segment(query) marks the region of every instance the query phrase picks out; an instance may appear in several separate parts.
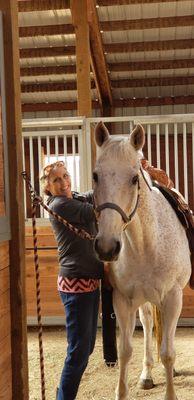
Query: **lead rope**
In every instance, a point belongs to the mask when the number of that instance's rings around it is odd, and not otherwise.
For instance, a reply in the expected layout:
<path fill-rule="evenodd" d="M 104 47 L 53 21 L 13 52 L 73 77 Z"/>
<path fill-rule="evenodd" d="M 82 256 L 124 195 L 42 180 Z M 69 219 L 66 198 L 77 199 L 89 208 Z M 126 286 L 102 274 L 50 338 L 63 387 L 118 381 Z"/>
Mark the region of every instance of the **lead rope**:
<path fill-rule="evenodd" d="M 35 197 L 32 202 L 32 226 L 33 232 L 34 254 L 34 260 L 36 279 L 36 300 L 37 312 L 38 328 L 39 350 L 40 362 L 41 384 L 41 388 L 42 400 L 46 400 L 45 391 L 45 382 L 44 363 L 43 344 L 42 337 L 43 333 L 41 317 L 41 308 L 40 287 L 40 279 L 39 266 L 39 262 L 37 244 L 37 239 L 36 218 L 36 208 L 38 203 L 37 203 Z"/>

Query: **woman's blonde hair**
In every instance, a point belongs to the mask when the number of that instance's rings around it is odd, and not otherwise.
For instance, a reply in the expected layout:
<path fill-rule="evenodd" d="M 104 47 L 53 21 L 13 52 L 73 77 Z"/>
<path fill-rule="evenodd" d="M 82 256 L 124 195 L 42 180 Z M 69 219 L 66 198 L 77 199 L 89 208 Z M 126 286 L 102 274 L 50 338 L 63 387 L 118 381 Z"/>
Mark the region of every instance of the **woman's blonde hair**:
<path fill-rule="evenodd" d="M 56 161 L 56 162 L 46 165 L 43 169 L 40 179 L 41 186 L 43 193 L 44 193 L 49 196 L 51 195 L 50 191 L 47 189 L 49 177 L 51 172 L 57 167 L 62 167 L 66 170 L 68 175 L 70 175 L 69 174 L 66 167 L 65 163 L 62 161 Z"/>

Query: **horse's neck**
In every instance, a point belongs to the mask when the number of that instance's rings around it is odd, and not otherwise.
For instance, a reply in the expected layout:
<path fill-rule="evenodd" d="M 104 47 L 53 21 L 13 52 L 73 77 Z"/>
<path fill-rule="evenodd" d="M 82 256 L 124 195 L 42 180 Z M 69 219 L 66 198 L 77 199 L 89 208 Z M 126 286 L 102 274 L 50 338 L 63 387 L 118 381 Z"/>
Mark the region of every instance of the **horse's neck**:
<path fill-rule="evenodd" d="M 142 177 L 140 180 L 140 191 L 139 204 L 136 212 L 131 222 L 128 226 L 126 230 L 126 235 L 127 241 L 130 246 L 131 250 L 135 252 L 144 252 L 145 248 L 147 249 L 148 247 L 152 248 L 156 243 L 157 239 L 153 232 L 155 232 L 156 220 L 156 215 L 154 205 L 153 193 L 149 188 Z"/>

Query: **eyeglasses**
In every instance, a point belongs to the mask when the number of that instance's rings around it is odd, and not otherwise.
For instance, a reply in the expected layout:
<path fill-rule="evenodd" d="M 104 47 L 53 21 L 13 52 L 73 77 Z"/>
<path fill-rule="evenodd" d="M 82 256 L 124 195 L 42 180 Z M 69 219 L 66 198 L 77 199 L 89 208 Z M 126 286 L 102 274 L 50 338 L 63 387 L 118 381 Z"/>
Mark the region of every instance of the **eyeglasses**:
<path fill-rule="evenodd" d="M 55 162 L 44 167 L 43 170 L 43 174 L 40 179 L 42 180 L 43 179 L 47 178 L 50 174 L 53 169 L 57 167 L 64 167 L 65 171 L 66 169 L 67 171 L 65 163 L 62 161 L 59 161 Z M 67 172 L 65 173 L 66 177 L 69 177 L 69 173 Z"/>

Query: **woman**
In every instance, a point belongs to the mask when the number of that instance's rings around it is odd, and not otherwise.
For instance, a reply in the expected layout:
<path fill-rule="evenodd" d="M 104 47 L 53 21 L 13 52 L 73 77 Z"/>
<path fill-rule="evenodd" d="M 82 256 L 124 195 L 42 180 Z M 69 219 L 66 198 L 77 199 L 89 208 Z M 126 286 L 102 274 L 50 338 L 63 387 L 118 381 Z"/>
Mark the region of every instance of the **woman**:
<path fill-rule="evenodd" d="M 82 239 L 52 216 L 49 216 L 57 242 L 60 268 L 58 279 L 58 289 L 65 308 L 67 339 L 68 343 L 67 354 L 61 376 L 60 384 L 58 389 L 57 400 L 74 400 L 77 394 L 81 378 L 87 365 L 90 354 L 93 352 L 96 337 L 98 313 L 99 301 L 99 279 L 103 278 L 104 270 L 104 264 L 97 259 L 93 250 L 93 243 L 86 239 Z M 60 161 L 49 165 L 44 168 L 44 173 L 41 179 L 44 192 L 49 195 L 48 204 L 50 208 L 77 228 L 81 228 L 93 235 L 96 233 L 95 220 L 95 216 L 92 204 L 88 203 L 93 199 L 91 193 L 80 196 L 71 192 L 71 179 L 64 163 Z"/>

